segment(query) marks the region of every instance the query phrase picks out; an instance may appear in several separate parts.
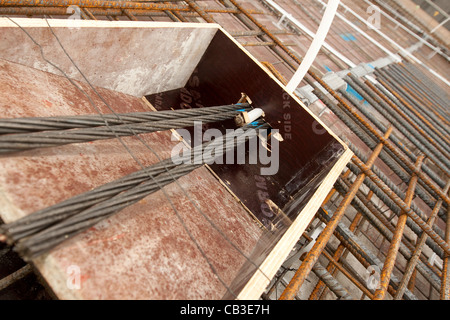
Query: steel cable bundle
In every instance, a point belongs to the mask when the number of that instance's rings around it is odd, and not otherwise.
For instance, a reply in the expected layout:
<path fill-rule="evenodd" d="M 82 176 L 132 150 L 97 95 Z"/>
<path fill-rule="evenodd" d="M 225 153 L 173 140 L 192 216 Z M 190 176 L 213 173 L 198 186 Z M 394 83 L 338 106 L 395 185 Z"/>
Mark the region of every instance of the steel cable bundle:
<path fill-rule="evenodd" d="M 147 133 L 194 126 L 195 122 L 208 123 L 232 119 L 242 112 L 252 109 L 248 103 L 240 104 L 172 111 L 134 113 L 117 115 L 104 115 L 61 117 L 0 119 L 0 143 L 0 153 L 8 153 L 37 148 L 51 147 L 74 143 L 79 143 L 114 138 L 118 136 L 131 136 L 136 134 Z"/>
<path fill-rule="evenodd" d="M 247 125 L 238 130 L 216 139 L 210 143 L 195 147 L 189 153 L 178 158 L 176 163 L 170 158 L 84 193 L 39 211 L 13 222 L 0 227 L 0 233 L 6 236 L 8 242 L 15 245 L 15 249 L 26 259 L 31 259 L 50 250 L 62 242 L 93 226 L 100 221 L 139 201 L 150 194 L 171 183 L 201 166 L 223 155 L 228 151 L 245 142 L 248 138 L 256 136 L 255 125 L 259 131 L 268 128 L 267 124 L 258 122 Z M 202 163 L 193 163 L 192 160 L 200 154 L 202 155 Z"/>
<path fill-rule="evenodd" d="M 166 110 L 154 112 L 115 113 L 114 114 L 90 115 L 61 116 L 49 117 L 36 117 L 8 118 L 0 119 L 0 134 L 4 134 L 45 131 L 68 129 L 96 127 L 105 125 L 105 120 L 110 125 L 117 125 L 129 123 L 139 123 L 151 121 L 156 121 L 172 119 L 186 118 L 198 116 L 215 115 L 222 112 L 227 112 L 239 110 L 247 110 L 251 107 L 246 103 L 237 104 L 190 109 L 172 110 Z"/>

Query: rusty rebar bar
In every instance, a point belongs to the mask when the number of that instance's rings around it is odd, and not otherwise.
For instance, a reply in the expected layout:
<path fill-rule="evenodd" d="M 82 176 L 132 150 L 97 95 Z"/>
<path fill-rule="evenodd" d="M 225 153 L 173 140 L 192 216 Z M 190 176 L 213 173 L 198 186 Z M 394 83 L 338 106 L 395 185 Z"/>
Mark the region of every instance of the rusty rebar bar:
<path fill-rule="evenodd" d="M 364 216 L 388 241 L 392 241 L 392 236 L 395 232 L 395 228 L 390 221 L 379 208 L 372 201 L 368 201 L 364 193 L 360 190 L 359 190 L 352 204 L 355 208 L 361 212 Z M 414 245 L 410 241 L 405 238 L 402 238 L 402 242 L 400 249 L 401 254 L 407 259 L 411 258 L 411 253 L 414 249 Z M 342 188 L 343 192 L 339 191 L 341 194 L 346 192 L 351 183 L 346 179 L 339 179 L 334 186 L 337 188 Z M 419 227 L 408 217 L 406 225 L 419 236 L 423 233 Z M 428 260 L 423 258 L 424 267 L 440 275 L 440 273 L 432 267 Z M 435 242 L 429 241 L 430 247 L 435 252 L 439 249 L 437 253 L 439 256 L 442 255 L 442 250 L 433 243 Z M 401 212 L 390 211 L 400 215 Z M 353 166 L 350 162 L 347 167 Z M 354 174 L 360 174 L 359 170 Z M 384 200 L 379 198 L 385 204 Z M 374 191 L 369 188 L 370 192 Z M 367 177 L 364 184 L 366 184 Z M 390 209 L 388 205 L 388 209 Z"/>
<path fill-rule="evenodd" d="M 390 222 L 378 208 L 364 197 L 361 191 L 358 191 L 357 195 L 351 204 L 357 210 L 362 213 L 372 226 L 388 241 L 392 241 L 393 236 L 395 229 Z M 440 273 L 432 267 L 425 257 L 421 257 L 421 261 L 418 262 L 417 268 L 422 275 L 429 281 L 436 290 L 439 290 L 440 286 L 440 281 L 438 277 L 440 277 Z M 411 258 L 414 246 L 403 238 L 399 248 L 399 251 L 407 261 Z M 347 192 L 351 183 L 345 179 L 340 179 L 336 182 L 335 187 L 342 196 Z"/>
<path fill-rule="evenodd" d="M 261 31 L 256 30 L 248 30 L 240 31 L 242 30 L 238 30 L 234 31 L 229 31 L 229 34 L 234 37 L 236 38 L 243 37 L 255 37 L 264 35 L 265 33 Z M 282 35 L 293 35 L 293 33 L 283 30 L 271 30 L 269 31 L 273 34 Z"/>
<path fill-rule="evenodd" d="M 374 108 L 399 131 L 416 146 L 419 150 L 428 155 L 439 168 L 444 172 L 446 168 L 450 167 L 450 162 L 448 159 L 449 155 L 448 150 L 445 150 L 438 145 L 437 147 L 430 143 L 420 134 L 411 127 L 408 123 L 401 120 L 399 116 L 388 107 L 383 105 L 382 100 L 377 100 L 373 93 L 368 87 L 353 75 L 351 73 L 345 79 L 352 87 L 355 90 Z M 441 187 L 446 184 L 444 182 L 440 184 L 436 181 Z M 362 107 L 357 108 L 361 109 Z"/>
<path fill-rule="evenodd" d="M 355 164 L 381 189 L 415 222 L 421 229 L 425 232 L 443 249 L 446 254 L 450 253 L 450 245 L 446 243 L 443 239 L 436 234 L 432 228 L 428 225 L 415 213 L 406 205 L 404 201 L 400 198 L 391 190 L 375 175 L 371 169 L 360 160 L 356 157 L 351 158 Z"/>
<path fill-rule="evenodd" d="M 0 0 L 0 6 L 5 8 L 12 7 L 30 7 L 34 9 L 37 8 L 63 8 L 65 11 L 68 6 L 73 5 L 83 8 L 95 9 L 104 9 L 137 10 L 135 9 L 146 10 L 163 11 L 167 10 L 174 11 L 180 11 L 184 12 L 195 11 L 192 7 L 184 5 L 172 4 L 167 4 L 147 1 L 143 2 L 125 1 L 110 1 L 88 0 L 26 0 L 22 1 L 18 0 Z M 206 13 L 239 13 L 238 10 L 230 8 L 213 8 L 205 7 L 200 9 Z M 257 10 L 246 10 L 252 14 L 261 14 L 264 12 Z"/>
<path fill-rule="evenodd" d="M 401 210 L 395 204 L 389 197 L 368 178 L 365 178 L 364 184 L 377 195 L 377 197 L 387 205 L 392 212 L 399 214 Z M 372 170 L 395 194 L 404 199 L 404 193 L 389 177 L 385 175 L 381 169 L 374 165 Z M 355 145 L 344 138 L 344 141 L 359 159 L 360 159 L 364 162 L 368 159 Z M 414 203 L 409 207 L 424 220 L 427 219 L 427 215 Z M 354 164 L 350 163 L 346 166 L 355 174 L 359 174 L 360 171 Z M 408 223 L 408 225 L 416 234 L 420 234 L 421 230 L 418 226 Z M 437 234 L 443 238 L 445 234 L 438 226 L 434 225 L 433 229 Z M 417 186 L 416 193 L 422 199 L 428 199 L 423 196 L 423 190 Z M 446 215 L 440 209 L 439 213 L 441 218 L 446 222 Z M 435 203 L 424 200 L 425 203 L 434 209 Z M 432 248 L 434 243 L 430 242 L 431 240 L 426 243 Z M 443 255 L 438 250 L 432 249 L 442 257 Z M 393 170 L 394 174 L 398 174 L 398 171 Z M 402 175 L 401 179 L 406 183 L 404 178 Z M 409 184 L 410 178 L 407 180 Z"/>
<path fill-rule="evenodd" d="M 395 228 L 379 209 L 379 208 L 369 201 L 365 200 L 363 193 L 359 191 L 356 199 L 355 197 L 355 202 L 359 202 L 368 209 L 370 213 L 363 211 L 364 215 L 379 229 L 381 228 L 385 228 L 389 231 L 379 230 L 381 234 L 383 234 L 388 241 L 391 241 L 392 236 L 390 235 L 394 233 Z M 413 222 L 412 219 L 408 218 L 406 224 L 419 238 L 422 233 L 422 229 Z M 443 257 L 443 253 L 441 249 L 430 238 L 427 244 L 439 257 Z M 392 202 L 390 201 L 385 202 L 386 198 L 379 198 L 383 203 L 389 209 L 398 216 L 400 215 L 401 211 L 393 210 L 391 208 Z M 402 239 L 408 251 L 414 251 L 414 245 L 410 241 L 406 241 L 406 239 Z M 373 215 L 383 225 L 379 226 L 372 220 L 374 219 L 369 216 Z M 429 267 L 433 269 L 426 259 L 424 259 L 424 263 Z M 410 254 L 406 252 L 405 258 L 408 259 L 410 256 Z M 349 163 L 348 167 L 352 167 L 353 172 L 353 164 Z M 354 174 L 358 174 L 361 172 L 357 169 Z M 343 180 L 348 186 L 350 184 L 343 179 Z M 367 187 L 367 178 L 364 183 Z M 369 189 L 372 191 L 372 184 Z M 339 184 L 340 179 L 336 182 Z M 378 196 L 376 191 L 375 194 Z M 372 181 L 368 179 L 370 182 Z"/>
<path fill-rule="evenodd" d="M 382 262 L 378 259 L 376 255 L 371 252 L 361 241 L 358 237 L 343 224 L 339 223 L 336 229 L 333 234 L 339 241 L 345 245 L 347 250 L 349 250 L 352 254 L 365 268 L 369 268 L 371 266 L 375 266 L 382 267 Z M 319 209 L 317 217 L 324 223 L 329 223 L 330 219 L 330 214 L 323 209 Z M 388 288 L 388 292 L 392 295 L 395 295 L 396 291 L 397 283 L 399 282 L 395 275 L 392 275 L 391 280 L 391 284 Z M 410 300 L 417 300 L 417 297 L 408 290 L 405 293 L 405 297 Z"/>
<path fill-rule="evenodd" d="M 259 23 L 251 16 L 252 12 L 243 8 L 243 7 L 236 3 L 229 0 L 220 0 L 218 1 L 227 8 L 232 8 L 238 12 L 233 14 L 239 21 L 251 31 L 256 31 L 252 29 L 255 26 L 264 34 L 256 36 L 263 41 L 267 41 L 267 37 L 273 41 L 273 38 L 276 38 L 271 32 Z M 280 57 L 285 64 L 290 69 L 294 72 L 297 70 L 297 66 L 283 54 L 284 50 L 280 50 L 277 46 L 269 46 L 268 48 L 272 51 L 279 57 Z M 301 60 L 297 57 L 297 61 Z"/>
<path fill-rule="evenodd" d="M 436 193 L 438 197 L 440 197 L 448 204 L 450 204 L 450 199 L 447 195 L 442 192 L 442 190 L 433 183 L 420 171 L 416 169 L 413 164 L 399 152 L 393 144 L 382 136 L 363 119 L 350 107 L 346 104 L 340 104 L 343 106 L 363 124 L 380 142 L 384 144 L 386 148 L 390 150 L 399 160 L 402 163 L 407 167 L 415 174 L 429 187 Z"/>
<path fill-rule="evenodd" d="M 412 255 L 408 262 L 406 267 L 401 281 L 396 294 L 394 298 L 396 300 L 401 300 L 403 296 L 406 287 L 411 290 L 410 284 L 414 283 L 414 277 L 413 275 L 416 270 L 416 266 L 420 258 L 422 251 L 424 245 L 428 237 L 426 233 L 422 233 L 419 239 L 418 239 Z M 428 220 L 427 219 L 427 224 L 431 226 L 433 225 L 438 212 L 442 204 L 442 199 L 440 199 L 431 213 Z M 444 191 L 448 191 L 450 186 L 450 180 L 449 180 L 444 190 Z M 442 274 L 446 273 L 445 272 L 445 268 L 443 268 Z M 443 285 L 443 281 L 441 279 L 441 286 Z"/>
<path fill-rule="evenodd" d="M 335 261 L 330 260 L 331 263 L 327 266 L 331 269 L 330 273 L 334 276 L 340 271 L 345 275 L 349 274 L 350 276 L 348 276 L 349 280 L 353 282 L 357 287 L 367 295 L 371 297 L 371 293 L 365 292 L 365 287 L 361 283 L 360 281 L 356 281 L 356 279 L 351 277 L 349 273 L 346 269 L 342 270 L 343 266 L 336 265 L 340 259 L 344 265 L 346 260 L 344 260 L 347 256 L 349 252 L 345 250 L 345 246 L 342 244 L 340 244 L 335 252 L 333 257 L 329 256 Z M 355 232 L 357 228 L 363 219 L 363 215 L 359 212 L 355 215 L 354 219 L 350 225 L 350 231 Z M 322 292 L 319 298 L 320 299 L 327 293 L 327 287 Z M 325 256 L 329 255 L 324 251 Z"/>
<path fill-rule="evenodd" d="M 450 99 L 450 95 L 439 87 L 427 77 L 426 78 L 425 74 L 412 64 L 410 63 L 404 63 L 399 65 L 407 72 L 409 76 L 417 81 L 418 87 L 424 91 L 427 94 L 433 97 L 433 98 L 437 103 L 440 107 L 441 114 L 448 119 L 450 115 L 447 108 L 448 104 L 448 100 Z"/>
<path fill-rule="evenodd" d="M 319 281 L 313 290 L 310 295 L 309 300 L 318 300 L 320 296 L 325 293 L 326 289 L 324 288 L 325 284 L 323 282 Z M 362 217 L 363 217 L 361 213 L 357 212 L 349 228 L 353 233 L 361 221 Z M 345 248 L 344 244 L 339 244 L 339 245 L 334 254 L 332 258 L 337 262 L 343 256 Z M 333 276 L 337 270 L 335 265 L 331 263 L 327 266 L 327 269 Z M 351 170 L 347 170 L 341 177 L 344 178 L 348 176 Z M 370 200 L 373 194 L 374 193 L 370 192 L 367 197 Z M 327 198 L 323 203 L 322 208 L 328 202 Z M 336 190 L 337 189 L 333 188 L 333 195 Z M 322 289 L 325 289 L 321 294 Z"/>
<path fill-rule="evenodd" d="M 375 86 L 395 99 L 399 108 L 412 120 L 425 131 L 433 138 L 448 144 L 450 143 L 449 137 L 444 136 L 434 128 L 432 124 L 426 119 L 416 110 L 395 90 L 389 85 L 390 83 L 387 78 L 382 77 L 378 77 L 377 80 L 379 83 L 375 84 Z"/>
<path fill-rule="evenodd" d="M 322 281 L 323 281 L 332 292 L 335 293 L 338 298 L 338 299 L 349 300 L 353 300 L 353 299 L 346 289 L 322 266 L 319 262 L 316 262 L 312 269 L 312 272 Z"/>
<path fill-rule="evenodd" d="M 31 265 L 29 264 L 28 264 L 11 274 L 1 279 L 0 280 L 0 291 L 6 288 L 11 285 L 15 282 L 23 278 L 33 272 Z"/>
<path fill-rule="evenodd" d="M 308 275 L 333 233 L 341 219 L 345 213 L 346 209 L 355 196 L 359 188 L 362 184 L 365 178 L 365 174 L 361 173 L 356 179 L 354 183 L 342 201 L 328 224 L 318 237 L 314 246 L 308 253 L 303 262 L 280 297 L 281 300 L 285 300 L 292 299 L 296 294 L 306 279 Z M 368 168 L 372 166 L 384 146 L 381 142 L 375 149 L 367 161 Z M 387 139 L 392 132 L 392 127 L 389 127 L 384 136 Z"/>
<path fill-rule="evenodd" d="M 372 107 L 385 117 L 395 128 L 412 142 L 418 149 L 424 153 L 429 154 L 433 162 L 442 172 L 446 172 L 446 168 L 450 163 L 448 159 L 438 152 L 432 153 L 429 150 L 431 146 L 419 135 L 408 132 L 395 118 L 391 117 L 369 96 L 366 93 L 353 79 L 347 77 L 345 79 L 352 88 L 364 97 Z M 386 126 L 364 106 L 362 106 L 355 102 L 355 98 L 343 89 L 340 89 L 341 94 L 347 99 L 366 117 L 380 130 L 382 131 L 386 130 Z M 391 140 L 398 148 L 401 151 L 412 161 L 416 161 L 417 157 L 396 135 L 392 135 Z M 424 165 L 423 170 L 433 181 L 437 183 L 439 187 L 443 187 L 445 184 L 439 176 L 432 169 Z"/>
<path fill-rule="evenodd" d="M 421 113 L 415 108 L 414 104 L 406 95 L 402 93 L 402 90 L 391 77 L 382 70 L 380 69 L 374 72 L 377 76 L 377 81 L 380 83 L 392 94 L 418 119 L 423 123 L 435 134 L 448 141 L 447 135 L 434 123 L 428 119 Z"/>
<path fill-rule="evenodd" d="M 384 94 L 373 85 L 370 81 L 366 80 L 365 83 L 367 87 L 368 87 L 387 104 L 386 110 L 392 109 L 397 114 L 413 128 L 430 143 L 437 148 L 441 149 L 441 146 L 426 132 L 413 121 L 394 103 Z M 441 139 L 442 145 L 444 143 Z"/>
<path fill-rule="evenodd" d="M 325 251 L 323 251 L 323 255 L 329 260 L 332 265 L 344 275 L 360 290 L 367 296 L 371 299 L 373 298 L 373 293 L 371 292 L 363 285 L 356 279 L 339 263 L 337 259 L 329 254 Z M 345 248 L 344 244 L 341 246 Z"/>
<path fill-rule="evenodd" d="M 83 11 L 88 18 L 88 19 L 93 20 L 97 20 L 93 14 L 92 14 L 90 10 L 86 8 L 82 8 L 81 11 Z"/>
<path fill-rule="evenodd" d="M 200 7 L 195 1 L 191 0 L 184 0 L 189 6 L 190 7 L 202 17 L 206 22 L 211 23 L 215 23 L 214 19 L 203 9 L 205 8 Z"/>
<path fill-rule="evenodd" d="M 390 279 L 395 263 L 406 224 L 406 221 L 408 217 L 406 213 L 403 210 L 398 219 L 396 228 L 382 269 L 380 279 L 380 287 L 376 291 L 374 297 L 375 300 L 383 300 L 385 296 Z M 417 176 L 413 175 L 409 184 L 404 201 L 407 206 L 410 206 L 413 198 L 417 182 Z M 419 169 L 424 159 L 424 155 L 421 155 L 416 162 L 416 168 Z"/>
<path fill-rule="evenodd" d="M 448 144 L 450 143 L 447 137 L 440 135 L 431 129 L 421 118 L 405 105 L 407 103 L 396 91 L 389 87 L 387 83 L 378 77 L 377 82 L 374 86 L 384 94 L 391 101 L 400 109 L 402 113 L 399 112 L 403 118 L 408 119 L 407 121 L 411 122 L 415 124 L 415 126 L 420 127 L 422 131 L 426 132 L 432 140 L 434 140 L 442 145 Z"/>
<path fill-rule="evenodd" d="M 421 171 L 415 170 L 413 165 L 411 167 L 411 161 L 416 161 L 416 156 L 393 134 L 390 140 L 385 142 L 387 147 L 385 153 L 389 155 L 399 167 L 401 167 L 407 174 L 411 175 L 414 173 L 424 178 L 418 181 L 432 197 L 438 199 L 442 192 L 440 188 L 442 181 L 430 168 L 426 167 L 426 175 Z M 376 142 L 383 142 L 383 138 L 379 136 L 376 130 L 357 113 L 348 106 L 346 107 L 341 104 L 338 104 L 342 109 L 370 138 Z M 371 122 L 375 124 L 378 129 L 382 132 L 387 129 L 382 123 L 367 110 L 363 108 L 358 108 L 364 116 L 368 118 Z M 357 105 L 356 99 L 345 91 L 341 89 L 339 89 L 342 95 L 352 103 L 352 105 Z M 385 157 L 383 152 L 379 157 L 388 164 L 392 162 Z M 358 131 L 361 131 L 356 129 L 355 133 L 364 141 L 364 139 Z M 370 147 L 373 143 L 366 144 Z M 390 169 L 397 173 L 393 168 Z M 434 183 L 435 178 L 438 182 Z M 440 194 L 435 191 L 439 190 Z M 428 174 L 430 178 L 427 177 Z"/>
<path fill-rule="evenodd" d="M 404 79 L 407 83 L 412 92 L 414 92 L 416 96 L 424 101 L 429 106 L 430 110 L 434 113 L 443 121 L 449 124 L 447 120 L 444 116 L 437 112 L 433 108 L 433 104 L 437 105 L 441 108 L 445 107 L 446 103 L 442 104 L 443 100 L 441 99 L 435 99 L 431 91 L 427 91 L 421 81 L 416 78 L 415 75 L 405 68 L 403 63 L 399 63 L 390 65 L 398 74 L 402 75 Z"/>
<path fill-rule="evenodd" d="M 406 90 L 409 97 L 413 99 L 413 101 L 417 102 L 417 105 L 422 114 L 426 114 L 429 118 L 438 123 L 442 122 L 448 125 L 448 121 L 438 113 L 437 113 L 431 108 L 432 104 L 427 105 L 423 104 L 428 96 L 420 93 L 414 87 L 410 77 L 404 74 L 396 63 L 387 67 L 392 74 L 401 80 L 401 84 L 402 88 Z"/>
<path fill-rule="evenodd" d="M 351 129 L 353 133 L 365 143 L 371 149 L 376 146 L 376 140 L 367 128 L 361 123 L 357 123 L 351 113 L 344 107 L 339 108 L 325 95 L 319 90 L 314 89 L 313 93 L 321 99 L 323 103 L 325 103 L 341 121 L 343 121 L 346 126 Z M 408 183 L 410 178 L 408 171 L 405 170 L 405 165 L 391 153 L 383 152 L 382 151 L 379 156 L 390 169 L 400 178 L 406 183 Z M 417 188 L 417 193 L 422 200 L 432 209 L 436 202 L 420 187 Z M 350 142 L 347 143 L 354 153 L 357 154 L 361 160 L 362 158 L 361 154 L 357 148 L 353 148 Z M 423 181 L 422 186 L 429 192 L 433 192 Z M 440 215 L 445 217 L 445 213 L 441 210 Z M 386 180 L 383 181 L 390 186 Z M 345 140 L 345 136 L 340 138 Z"/>
<path fill-rule="evenodd" d="M 59 7 L 0 7 L 0 14 L 9 15 L 19 15 L 36 16 L 55 15 L 68 16 L 72 13 L 67 12 L 67 8 Z M 200 17 L 197 13 L 186 6 L 185 9 L 176 11 L 162 10 L 134 9 L 125 9 L 136 17 L 166 17 L 168 12 L 171 12 L 177 16 L 177 21 L 189 22 L 185 19 L 188 17 Z M 115 21 L 117 21 L 117 16 L 126 16 L 122 9 L 108 8 L 109 9 L 99 8 L 89 8 L 89 11 L 95 16 L 116 17 Z M 238 11 L 236 10 L 228 9 L 230 14 Z M 262 13 L 258 11 L 254 14 Z M 209 12 L 209 9 L 205 10 Z"/>
<path fill-rule="evenodd" d="M 450 255 L 446 254 L 443 261 L 443 267 L 442 274 L 441 287 L 440 296 L 441 300 L 449 300 L 450 298 Z M 445 240 L 450 246 L 450 208 L 449 206 L 447 215 L 446 232 Z"/>
<path fill-rule="evenodd" d="M 276 46 L 276 43 L 274 42 L 260 42 L 255 41 L 251 42 L 242 42 L 241 45 L 246 46 Z M 284 43 L 285 46 L 296 46 L 297 44 L 293 42 L 288 42 L 290 43 Z"/>
<path fill-rule="evenodd" d="M 438 122 L 437 123 L 441 122 L 446 125 L 448 126 L 449 125 L 448 121 L 437 112 L 434 110 L 433 105 L 431 101 L 427 100 L 427 97 L 424 97 L 413 88 L 407 84 L 403 84 L 401 87 L 416 101 L 418 105 L 423 105 L 424 110 L 431 110 L 432 114 L 439 118 L 434 120 Z"/>
<path fill-rule="evenodd" d="M 301 59 L 298 58 L 296 54 L 295 54 L 288 48 L 274 35 L 263 25 L 254 18 L 249 11 L 244 9 L 241 5 L 234 0 L 227 0 L 231 3 L 244 15 L 255 25 L 261 30 L 278 46 L 290 57 L 296 62 L 299 64 L 301 63 Z"/>

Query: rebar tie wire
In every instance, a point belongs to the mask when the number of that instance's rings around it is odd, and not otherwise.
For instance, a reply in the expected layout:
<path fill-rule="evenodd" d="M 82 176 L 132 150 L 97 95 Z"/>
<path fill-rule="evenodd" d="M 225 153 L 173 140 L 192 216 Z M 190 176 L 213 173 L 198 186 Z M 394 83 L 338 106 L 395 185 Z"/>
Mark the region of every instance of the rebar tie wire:
<path fill-rule="evenodd" d="M 0 154 L 15 152 L 38 148 L 61 146 L 66 144 L 88 142 L 114 138 L 118 136 L 129 136 L 137 134 L 191 127 L 197 122 L 208 123 L 222 121 L 235 118 L 239 114 L 252 108 L 248 103 L 183 110 L 121 114 L 119 120 L 116 115 L 105 115 L 101 117 L 97 115 L 91 115 L 61 117 L 0 119 Z M 105 121 L 109 123 L 105 127 Z"/>
<path fill-rule="evenodd" d="M 209 163 L 222 156 L 235 147 L 256 136 L 259 131 L 269 129 L 269 124 L 262 122 L 254 122 L 244 126 L 240 129 L 205 144 L 192 148 L 190 153 L 179 157 L 176 163 L 170 158 L 91 190 L 44 209 L 35 212 L 18 220 L 0 227 L 0 235 L 4 236 L 10 245 L 14 245 L 14 249 L 27 261 L 47 252 L 68 239 L 88 229 L 100 221 L 139 201 L 147 196 L 207 163 Z M 198 158 L 201 154 L 201 161 L 191 161 Z"/>

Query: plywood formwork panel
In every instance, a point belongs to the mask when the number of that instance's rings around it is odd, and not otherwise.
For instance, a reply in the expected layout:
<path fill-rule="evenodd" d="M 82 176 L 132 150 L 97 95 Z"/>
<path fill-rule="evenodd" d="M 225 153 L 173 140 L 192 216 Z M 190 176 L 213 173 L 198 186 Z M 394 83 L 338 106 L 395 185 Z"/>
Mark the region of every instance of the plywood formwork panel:
<path fill-rule="evenodd" d="M 273 174 L 261 175 L 262 168 L 267 168 L 272 164 L 212 165 L 212 169 L 225 181 L 229 183 L 231 188 L 249 208 L 264 224 L 268 220 L 261 211 L 261 200 L 258 194 L 258 181 L 262 180 L 271 199 L 293 219 L 308 201 L 338 159 L 345 151 L 345 146 L 294 97 L 286 92 L 283 86 L 242 48 L 234 44 L 234 40 L 221 31 L 215 35 L 189 80 L 183 88 L 147 96 L 150 101 L 158 109 L 175 109 L 226 104 L 236 102 L 243 92 L 249 96 L 254 107 L 262 108 L 265 114 L 264 119 L 275 129 L 279 131 L 284 140 L 279 143 L 279 167 Z M 207 126 L 224 130 L 224 126 Z"/>

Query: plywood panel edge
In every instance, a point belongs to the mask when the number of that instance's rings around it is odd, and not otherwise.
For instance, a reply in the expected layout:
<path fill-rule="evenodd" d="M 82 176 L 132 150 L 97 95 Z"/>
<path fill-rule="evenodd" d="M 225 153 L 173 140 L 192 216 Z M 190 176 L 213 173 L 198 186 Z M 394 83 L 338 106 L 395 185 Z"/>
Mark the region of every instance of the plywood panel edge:
<path fill-rule="evenodd" d="M 83 28 L 85 27 L 90 28 L 94 27 L 101 28 L 173 28 L 186 28 L 195 29 L 199 28 L 210 29 L 219 29 L 220 25 L 213 23 L 183 23 L 155 21 L 118 21 L 96 20 L 77 20 L 76 28 Z M 48 20 L 41 18 L 16 18 L 0 17 L 0 27 L 18 27 L 17 23 L 22 27 L 43 27 L 48 28 L 47 20 L 51 27 L 63 27 L 74 28 L 74 20 L 66 19 L 48 19 Z"/>
<path fill-rule="evenodd" d="M 341 156 L 324 180 L 311 199 L 277 244 L 239 294 L 237 300 L 254 300 L 259 299 L 261 295 L 274 276 L 297 242 L 313 218 L 337 179 L 353 155 L 353 152 L 348 148 Z"/>

